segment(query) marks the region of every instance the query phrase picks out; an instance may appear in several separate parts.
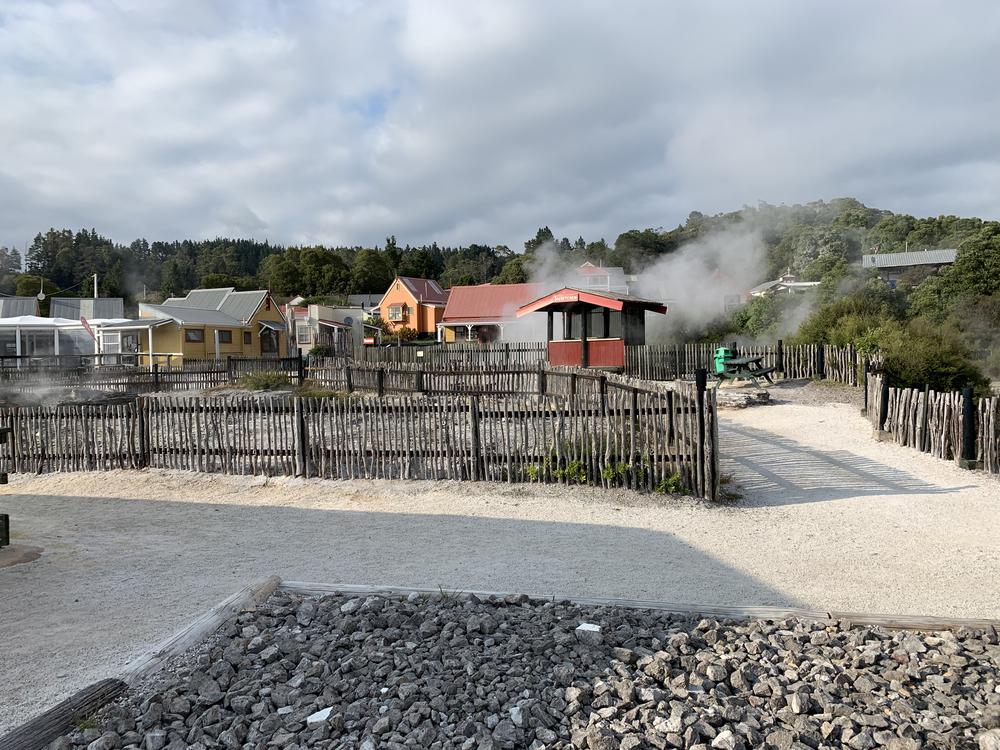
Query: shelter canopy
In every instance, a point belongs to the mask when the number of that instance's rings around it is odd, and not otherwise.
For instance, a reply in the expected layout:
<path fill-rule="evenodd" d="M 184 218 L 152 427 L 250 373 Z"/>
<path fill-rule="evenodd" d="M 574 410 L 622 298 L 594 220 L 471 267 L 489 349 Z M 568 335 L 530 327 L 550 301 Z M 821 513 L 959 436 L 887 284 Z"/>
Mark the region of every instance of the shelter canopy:
<path fill-rule="evenodd" d="M 661 303 L 618 292 L 601 292 L 565 287 L 520 307 L 517 312 L 518 318 L 534 312 L 572 312 L 588 308 L 601 308 L 620 312 L 627 309 L 649 311 L 663 314 L 667 313 L 667 307 Z"/>

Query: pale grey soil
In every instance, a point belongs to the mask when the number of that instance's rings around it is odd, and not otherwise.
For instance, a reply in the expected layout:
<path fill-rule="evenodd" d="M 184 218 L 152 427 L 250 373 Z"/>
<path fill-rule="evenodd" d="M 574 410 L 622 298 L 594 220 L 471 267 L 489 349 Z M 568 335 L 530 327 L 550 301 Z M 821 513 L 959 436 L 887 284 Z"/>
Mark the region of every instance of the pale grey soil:
<path fill-rule="evenodd" d="M 745 487 L 746 498 L 735 507 L 714 507 L 702 502 L 589 489 L 443 482 L 266 480 L 164 472 L 79 474 L 16 477 L 0 494 L 0 510 L 11 513 L 16 542 L 45 548 L 37 562 L 0 569 L 0 731 L 94 680 L 118 673 L 122 666 L 252 579 L 272 573 L 294 580 L 622 597 L 704 604 L 782 604 L 865 612 L 1000 617 L 1000 481 L 903 448 L 871 441 L 870 427 L 853 405 L 779 404 L 724 413 L 721 434 L 724 465 Z"/>

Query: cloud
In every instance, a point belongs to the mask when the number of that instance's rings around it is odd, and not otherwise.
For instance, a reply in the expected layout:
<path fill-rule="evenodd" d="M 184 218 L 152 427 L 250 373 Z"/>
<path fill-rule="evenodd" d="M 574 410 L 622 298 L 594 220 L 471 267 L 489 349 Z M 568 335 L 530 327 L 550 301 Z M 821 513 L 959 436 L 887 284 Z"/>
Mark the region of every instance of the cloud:
<path fill-rule="evenodd" d="M 787 2 L 673 4 L 631 1 L 388 2 L 110 2 L 5 0 L 0 18 L 0 243 L 21 245 L 49 226 L 92 226 L 116 239 L 201 237 L 239 233 L 281 242 L 374 243 L 393 233 L 401 242 L 504 243 L 516 248 L 542 224 L 561 236 L 614 239 L 625 228 L 676 225 L 692 210 L 716 213 L 765 200 L 776 204 L 851 195 L 875 206 L 918 214 L 952 213 L 996 218 L 995 190 L 1000 186 L 1000 103 L 982 87 L 999 64 L 1000 7 L 983 1 L 956 9 L 944 3 L 839 3 L 832 6 Z"/>

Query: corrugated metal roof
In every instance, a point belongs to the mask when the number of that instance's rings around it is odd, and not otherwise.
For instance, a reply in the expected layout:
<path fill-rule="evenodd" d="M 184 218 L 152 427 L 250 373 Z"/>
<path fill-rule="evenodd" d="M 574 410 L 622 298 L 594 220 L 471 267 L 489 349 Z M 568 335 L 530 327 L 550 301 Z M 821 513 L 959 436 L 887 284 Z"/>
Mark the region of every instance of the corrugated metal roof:
<path fill-rule="evenodd" d="M 403 283 L 414 296 L 418 302 L 425 302 L 432 303 L 437 302 L 443 304 L 447 302 L 449 294 L 434 280 L 412 277 L 405 277 L 401 276 L 397 279 Z"/>
<path fill-rule="evenodd" d="M 248 320 L 254 313 L 267 296 L 267 290 L 256 290 L 255 291 L 233 292 L 227 295 L 218 309 L 223 312 L 239 320 Z"/>
<path fill-rule="evenodd" d="M 23 316 L 37 316 L 39 312 L 38 305 L 38 301 L 36 297 L 0 297 L 0 317 L 5 318 Z"/>
<path fill-rule="evenodd" d="M 891 253 L 865 254 L 862 258 L 862 268 L 891 268 L 924 265 L 938 265 L 954 263 L 957 256 L 957 249 L 934 249 L 936 250 L 914 251 Z"/>
<path fill-rule="evenodd" d="M 140 304 L 140 312 L 147 313 L 153 317 L 174 319 L 177 323 L 190 324 L 221 325 L 235 328 L 244 326 L 242 321 L 220 311 L 181 306 L 165 305 Z"/>
<path fill-rule="evenodd" d="M 112 318 L 124 318 L 124 302 L 122 298 L 63 298 L 53 297 L 51 300 L 49 316 L 54 317 L 73 318 L 78 319 L 82 316 L 88 319 L 95 318 L 111 319 Z"/>
<path fill-rule="evenodd" d="M 582 304 L 619 310 L 626 304 L 663 314 L 667 313 L 667 307 L 662 303 L 638 297 L 626 293 L 569 287 L 565 287 L 523 305 L 517 310 L 517 318 L 532 312 L 547 310 L 557 310 L 575 307 Z"/>
<path fill-rule="evenodd" d="M 351 294 L 347 296 L 347 305 L 354 307 L 361 307 L 367 309 L 377 307 L 381 299 L 385 295 L 375 294 Z"/>
<path fill-rule="evenodd" d="M 219 309 L 229 294 L 234 293 L 234 288 L 213 288 L 209 289 L 191 289 L 185 297 L 176 297 L 166 299 L 163 304 L 172 307 L 189 307 L 193 308 L 215 310 Z"/>
<path fill-rule="evenodd" d="M 448 301 L 441 322 L 462 322 L 514 320 L 519 307 L 540 297 L 546 290 L 545 285 L 537 283 L 461 286 L 452 287 Z"/>

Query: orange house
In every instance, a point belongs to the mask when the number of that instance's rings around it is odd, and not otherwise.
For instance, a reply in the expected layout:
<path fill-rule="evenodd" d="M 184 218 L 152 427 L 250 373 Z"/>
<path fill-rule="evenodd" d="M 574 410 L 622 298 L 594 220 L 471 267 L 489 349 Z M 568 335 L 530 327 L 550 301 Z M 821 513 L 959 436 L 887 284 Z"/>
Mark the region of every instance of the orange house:
<path fill-rule="evenodd" d="M 437 324 L 441 321 L 448 298 L 448 293 L 435 280 L 397 276 L 381 299 L 378 306 L 381 318 L 387 323 L 390 331 L 394 332 L 404 327 L 415 329 L 420 334 L 436 334 Z"/>

